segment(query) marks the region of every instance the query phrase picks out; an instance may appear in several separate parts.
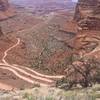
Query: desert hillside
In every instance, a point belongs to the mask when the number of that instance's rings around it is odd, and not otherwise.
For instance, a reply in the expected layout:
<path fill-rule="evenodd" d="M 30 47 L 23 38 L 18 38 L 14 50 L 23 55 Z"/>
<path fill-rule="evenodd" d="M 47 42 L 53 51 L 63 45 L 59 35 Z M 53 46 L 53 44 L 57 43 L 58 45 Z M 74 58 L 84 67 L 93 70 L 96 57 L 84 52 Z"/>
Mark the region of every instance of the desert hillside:
<path fill-rule="evenodd" d="M 8 90 L 12 88 L 16 89 L 20 89 L 23 85 L 24 88 L 30 88 L 35 84 L 40 84 L 40 86 L 51 86 L 55 85 L 56 80 L 62 78 L 64 74 L 61 73 L 63 73 L 68 61 L 66 61 L 66 60 L 72 51 L 70 47 L 67 46 L 67 41 L 68 41 L 73 38 L 76 34 L 76 32 L 68 32 L 63 30 L 64 24 L 66 24 L 68 20 L 73 18 L 74 13 L 73 9 L 75 8 L 75 3 L 71 2 L 70 1 L 66 2 L 67 6 L 66 8 L 64 2 L 53 2 L 37 3 L 35 10 L 34 7 L 30 7 L 30 5 L 24 5 L 26 1 L 23 1 L 23 6 L 14 3 L 8 4 L 13 6 L 16 10 L 16 16 L 14 16 L 5 20 L 0 21 L 0 25 L 1 29 L 0 28 L 1 33 L 0 42 L 0 46 L 2 47 L 0 50 L 0 56 L 1 62 L 0 66 L 1 70 L 2 73 L 0 73 L 2 77 L 0 80 L 2 86 L 3 83 L 5 85 L 0 89 L 8 89 Z M 32 4 L 35 4 L 32 2 L 31 0 Z M 68 13 L 65 12 L 67 11 Z"/>
<path fill-rule="evenodd" d="M 65 1 L 67 0 L 58 1 L 56 0 L 52 1 L 48 0 L 47 1 L 41 0 L 40 2 L 35 0 L 17 0 L 19 1 L 12 0 L 9 2 L 6 0 L 0 0 L 0 87 L 1 91 L 9 91 L 13 92 L 14 91 L 20 93 L 19 90 L 27 89 L 36 87 L 40 88 L 39 92 L 40 94 L 41 88 L 48 89 L 47 94 L 51 87 L 57 87 L 53 90 L 55 91 L 59 88 L 67 91 L 72 90 L 67 94 L 62 90 L 63 95 L 67 95 L 73 94 L 73 90 L 80 89 L 80 93 L 83 92 L 81 98 L 85 95 L 84 93 L 85 89 L 83 88 L 88 88 L 87 91 L 89 93 L 88 97 L 91 97 L 87 100 L 91 100 L 92 96 L 94 92 L 99 96 L 100 89 L 93 92 L 94 86 L 98 86 L 100 83 L 100 25 L 100 0 L 78 0 L 77 3 L 72 0 Z M 24 92 L 21 93 L 26 97 L 24 98 L 30 98 L 27 93 L 23 94 Z M 78 100 L 79 96 L 74 100 Z M 69 100 L 70 97 L 65 97 Z M 54 100 L 59 100 L 58 98 Z M 14 95 L 13 93 L 10 95 Z M 64 100 L 66 100 L 64 96 Z M 75 94 L 74 92 L 74 98 Z M 76 95 L 81 95 L 79 94 Z"/>

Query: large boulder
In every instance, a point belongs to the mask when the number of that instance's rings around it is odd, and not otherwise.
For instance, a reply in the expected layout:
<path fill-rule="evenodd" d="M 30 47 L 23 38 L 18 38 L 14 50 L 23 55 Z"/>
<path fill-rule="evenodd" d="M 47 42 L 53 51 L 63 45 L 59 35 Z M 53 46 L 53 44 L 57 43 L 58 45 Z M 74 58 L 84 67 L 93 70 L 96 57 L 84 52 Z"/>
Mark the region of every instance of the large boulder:
<path fill-rule="evenodd" d="M 9 0 L 0 0 L 0 20 L 2 20 L 6 19 L 15 15 L 14 12 L 14 11 L 8 1 Z"/>

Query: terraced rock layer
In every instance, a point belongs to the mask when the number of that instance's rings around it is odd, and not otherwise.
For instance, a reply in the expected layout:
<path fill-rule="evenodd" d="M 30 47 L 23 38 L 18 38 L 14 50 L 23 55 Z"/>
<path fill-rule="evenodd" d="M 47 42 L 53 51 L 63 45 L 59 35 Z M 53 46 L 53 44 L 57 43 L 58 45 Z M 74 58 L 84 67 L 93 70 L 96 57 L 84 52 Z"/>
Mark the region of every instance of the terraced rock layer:
<path fill-rule="evenodd" d="M 87 30 L 87 29 L 91 30 L 89 29 L 96 30 L 100 30 L 100 0 L 79 0 L 76 7 L 76 10 L 74 18 L 78 23 L 79 27 L 82 27 L 80 28 Z"/>

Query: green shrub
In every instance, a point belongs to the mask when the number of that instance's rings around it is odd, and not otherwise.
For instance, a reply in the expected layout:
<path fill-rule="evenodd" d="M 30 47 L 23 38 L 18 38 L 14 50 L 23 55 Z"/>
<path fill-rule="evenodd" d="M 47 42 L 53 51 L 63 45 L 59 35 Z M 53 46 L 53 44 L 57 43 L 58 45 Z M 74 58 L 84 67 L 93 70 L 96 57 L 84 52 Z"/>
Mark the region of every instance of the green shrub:
<path fill-rule="evenodd" d="M 23 96 L 24 99 L 29 100 L 34 100 L 33 96 L 31 95 L 33 94 L 25 93 Z"/>
<path fill-rule="evenodd" d="M 45 100 L 53 100 L 55 99 L 51 96 L 47 96 Z"/>

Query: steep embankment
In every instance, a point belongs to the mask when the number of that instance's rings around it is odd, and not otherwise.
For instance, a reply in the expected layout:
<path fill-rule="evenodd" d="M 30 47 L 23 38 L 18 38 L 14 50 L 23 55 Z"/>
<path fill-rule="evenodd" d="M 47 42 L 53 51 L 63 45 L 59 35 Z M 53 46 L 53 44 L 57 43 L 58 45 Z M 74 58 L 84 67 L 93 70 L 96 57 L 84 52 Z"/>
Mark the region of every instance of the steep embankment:
<path fill-rule="evenodd" d="M 100 0 L 78 0 L 78 1 L 75 12 L 74 19 L 77 23 L 78 27 L 77 26 L 78 33 L 76 37 L 74 39 L 73 46 L 74 46 L 76 50 L 78 50 L 81 56 L 85 55 L 86 54 L 87 56 L 91 56 L 91 55 L 96 57 L 99 58 L 100 58 L 100 52 L 99 54 L 100 50 Z"/>

